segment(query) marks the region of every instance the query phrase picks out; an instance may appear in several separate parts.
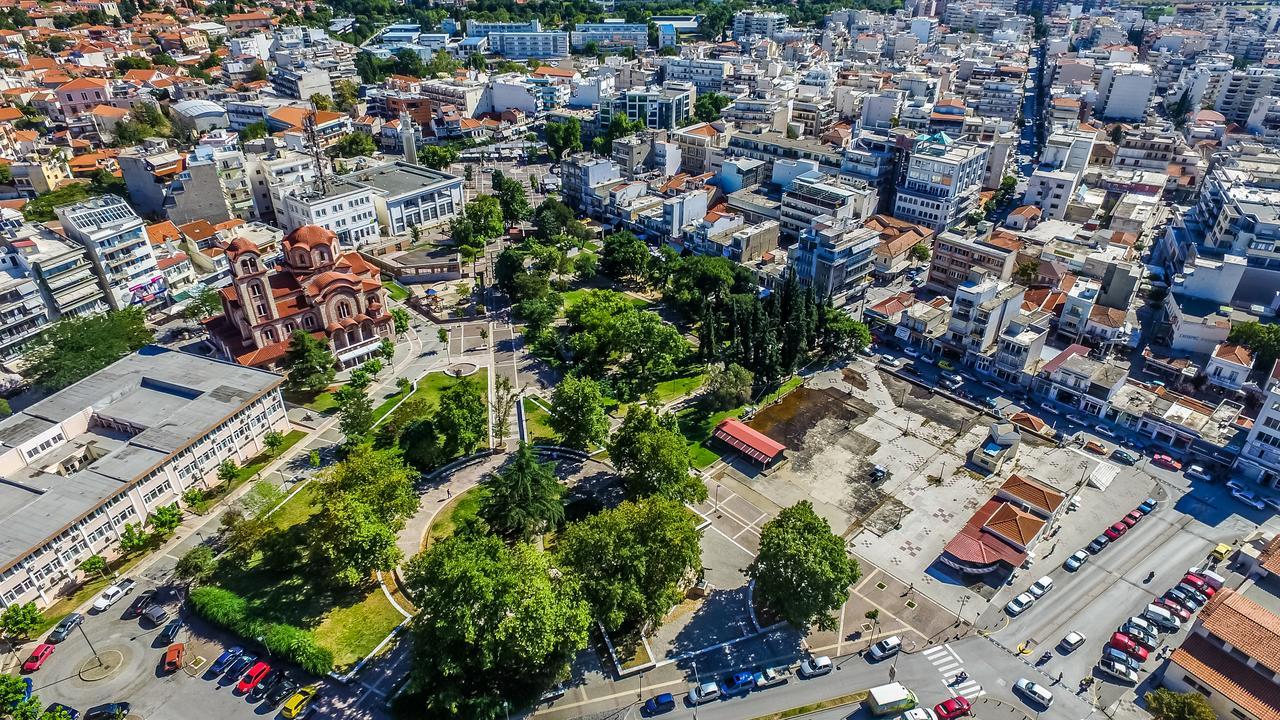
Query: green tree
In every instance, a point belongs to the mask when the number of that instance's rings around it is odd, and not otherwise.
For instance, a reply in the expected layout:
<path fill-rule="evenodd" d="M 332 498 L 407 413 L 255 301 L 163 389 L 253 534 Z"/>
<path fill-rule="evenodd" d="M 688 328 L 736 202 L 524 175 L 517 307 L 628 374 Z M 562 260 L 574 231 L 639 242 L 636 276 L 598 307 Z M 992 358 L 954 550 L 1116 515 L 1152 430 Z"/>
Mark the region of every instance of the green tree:
<path fill-rule="evenodd" d="M 190 320 L 201 321 L 220 312 L 222 308 L 221 297 L 217 290 L 206 289 L 191 299 L 183 309 L 183 316 Z"/>
<path fill-rule="evenodd" d="M 860 576 L 858 564 L 846 551 L 843 539 L 833 533 L 827 520 L 816 514 L 810 502 L 806 500 L 784 509 L 775 518 L 764 525 L 761 531 L 759 552 L 747 570 L 747 575 L 755 581 L 755 596 L 802 632 L 813 625 L 825 630 L 834 630 L 837 624 L 831 614 L 848 600 L 848 589 Z"/>
<path fill-rule="evenodd" d="M 123 74 L 130 70 L 141 69 L 151 69 L 154 65 L 149 59 L 137 56 L 126 56 L 116 60 L 114 64 L 117 71 Z"/>
<path fill-rule="evenodd" d="M 78 568 L 87 575 L 93 574 L 105 578 L 109 569 L 107 561 L 103 556 L 95 554 L 87 558 L 79 564 Z"/>
<path fill-rule="evenodd" d="M 266 433 L 263 437 L 263 442 L 264 446 L 270 454 L 274 456 L 280 449 L 283 446 L 285 438 L 279 431 L 271 430 Z"/>
<path fill-rule="evenodd" d="M 826 331 L 824 336 L 821 340 L 821 347 L 823 354 L 829 357 L 854 352 L 870 346 L 872 338 L 870 332 L 865 324 L 855 320 L 845 312 L 831 308 L 825 308 L 827 319 L 825 326 Z"/>
<path fill-rule="evenodd" d="M 570 375 L 564 378 L 552 392 L 549 425 L 556 433 L 562 445 L 584 451 L 592 445 L 602 445 L 608 436 L 609 425 L 604 406 L 604 395 L 598 383 L 589 378 L 581 378 Z"/>
<path fill-rule="evenodd" d="M 243 144 L 257 139 L 264 138 L 269 134 L 269 130 L 265 122 L 259 121 L 246 126 L 239 131 L 239 139 Z"/>
<path fill-rule="evenodd" d="M 547 122 L 545 129 L 546 141 L 554 163 L 559 161 L 567 154 L 581 152 L 583 148 L 581 124 L 577 118 L 570 118 L 559 122 Z"/>
<path fill-rule="evenodd" d="M 182 522 L 183 512 L 177 503 L 158 507 L 148 518 L 148 523 L 156 535 L 161 538 L 166 538 L 172 534 Z"/>
<path fill-rule="evenodd" d="M 446 168 L 459 159 L 459 152 L 451 147 L 443 145 L 425 145 L 418 150 L 418 159 L 421 164 L 434 169 L 441 170 Z"/>
<path fill-rule="evenodd" d="M 922 262 L 927 262 L 931 256 L 931 251 L 929 245 L 923 242 L 919 242 L 909 250 L 909 256 L 913 261 Z"/>
<path fill-rule="evenodd" d="M 354 109 L 359 101 L 358 93 L 359 89 L 357 84 L 351 80 L 344 79 L 333 82 L 333 88 L 334 92 L 333 99 L 337 110 L 344 112 L 348 112 Z"/>
<path fill-rule="evenodd" d="M 266 68 L 261 62 L 257 62 L 251 69 L 248 77 L 248 81 L 255 82 L 266 80 L 268 75 Z"/>
<path fill-rule="evenodd" d="M 1023 262 L 1018 263 L 1013 274 L 1014 279 L 1019 283 L 1025 286 L 1030 286 L 1036 282 L 1039 274 L 1039 262 L 1035 260 L 1028 260 Z"/>
<path fill-rule="evenodd" d="M 145 325 L 145 316 L 142 308 L 131 308 L 123 310 L 58 320 L 44 330 L 29 356 L 30 376 L 34 383 L 49 391 L 62 389 L 102 369 L 152 341 L 153 334 Z"/>
<path fill-rule="evenodd" d="M 573 262 L 575 274 L 579 280 L 586 281 L 596 276 L 599 270 L 599 259 L 595 254 L 583 252 L 575 256 Z"/>
<path fill-rule="evenodd" d="M 503 717 L 505 709 L 529 706 L 562 671 L 573 654 L 587 646 L 590 612 L 573 574 L 553 572 L 546 555 L 521 542 L 510 548 L 495 536 L 462 534 L 439 541 L 409 563 L 406 575 L 408 588 L 421 607 L 432 609 L 419 615 L 411 629 L 415 647 L 411 681 L 417 693 L 416 704 L 426 716 L 442 716 L 492 720 Z"/>
<path fill-rule="evenodd" d="M 293 334 L 282 364 L 286 377 L 285 384 L 290 390 L 318 393 L 326 389 L 335 377 L 335 361 L 327 346 L 304 330 L 297 330 Z"/>
<path fill-rule="evenodd" d="M 1280 325 L 1274 324 L 1262 324 L 1255 321 L 1249 321 L 1233 324 L 1229 334 L 1228 341 L 1246 346 L 1255 354 L 1254 367 L 1270 368 L 1280 354 Z"/>
<path fill-rule="evenodd" d="M 442 441 L 442 448 L 446 457 L 450 458 L 474 452 L 487 437 L 488 427 L 488 406 L 485 394 L 479 384 L 469 378 L 464 378 L 442 392 L 435 419 Z"/>
<path fill-rule="evenodd" d="M 488 69 L 488 64 L 486 58 L 481 53 L 473 52 L 467 57 L 467 65 L 472 69 L 483 72 Z"/>
<path fill-rule="evenodd" d="M 398 334 L 402 334 L 408 331 L 411 323 L 411 317 L 408 311 L 403 308 L 395 307 L 390 310 L 393 320 L 395 331 Z"/>
<path fill-rule="evenodd" d="M 535 536 L 559 525 L 564 519 L 563 497 L 566 489 L 559 481 L 555 473 L 555 463 L 540 463 L 532 447 L 523 441 L 511 459 L 502 469 L 488 475 L 481 484 L 486 490 L 478 513 L 496 533 L 510 541 L 527 542 Z"/>
<path fill-rule="evenodd" d="M 674 429 L 674 418 L 661 418 L 649 408 L 631 405 L 623 422 L 615 432 L 609 444 L 610 457 L 626 485 L 629 495 L 634 498 L 657 495 L 681 502 L 697 503 L 707 499 L 707 489 L 700 479 L 689 474 L 690 458 L 689 448 L 684 438 Z"/>
<path fill-rule="evenodd" d="M 149 544 L 151 540 L 151 535 L 143 530 L 141 525 L 137 523 L 126 523 L 120 537 L 119 544 L 122 551 L 126 554 L 130 554 L 138 552 L 145 549 Z"/>
<path fill-rule="evenodd" d="M 371 135 L 360 132 L 353 132 L 343 136 L 329 149 L 329 154 L 335 157 L 348 158 L 373 155 L 378 149 Z"/>
<path fill-rule="evenodd" d="M 1144 695 L 1148 710 L 1156 720 L 1215 720 L 1217 714 L 1204 696 L 1196 692 L 1178 693 L 1166 688 L 1160 688 Z"/>
<path fill-rule="evenodd" d="M 193 584 L 199 584 L 204 582 L 212 576 L 216 568 L 216 561 L 212 548 L 202 544 L 195 547 L 185 553 L 177 562 L 174 567 L 174 573 L 178 578 Z"/>
<path fill-rule="evenodd" d="M 604 239 L 600 262 L 601 271 L 607 276 L 619 280 L 631 278 L 643 277 L 651 258 L 647 245 L 633 234 L 626 230 L 612 233 Z"/>
<path fill-rule="evenodd" d="M 500 171 L 495 171 L 492 175 L 492 186 L 499 203 L 504 221 L 509 224 L 514 224 L 526 218 L 532 213 L 523 184 L 513 179 L 507 177 Z"/>
<path fill-rule="evenodd" d="M 374 420 L 372 403 L 365 392 L 351 388 L 343 388 L 338 395 L 339 426 L 341 431 L 350 441 L 360 442 L 372 428 Z"/>
<path fill-rule="evenodd" d="M 645 628 L 654 624 L 681 599 L 681 583 L 691 578 L 701 565 L 700 536 L 693 514 L 677 501 L 656 497 L 622 503 L 567 526 L 557 541 L 557 554 L 562 565 L 572 570 L 581 580 L 583 591 L 596 616 L 607 629 L 613 631 L 626 627 Z"/>
<path fill-rule="evenodd" d="M 229 459 L 225 459 L 219 464 L 217 470 L 217 477 L 220 482 L 225 483 L 229 483 L 239 477 L 239 469 L 235 462 Z"/>
<path fill-rule="evenodd" d="M 316 111 L 329 111 L 333 110 L 334 104 L 332 99 L 329 95 L 321 93 L 314 93 L 308 99 Z"/>
<path fill-rule="evenodd" d="M 704 94 L 699 94 L 695 102 L 694 115 L 699 122 L 713 122 L 721 119 L 721 111 L 730 104 L 732 98 L 722 94 L 713 92 Z"/>
<path fill-rule="evenodd" d="M 0 629 L 7 637 L 15 639 L 24 639 L 29 637 L 40 625 L 43 621 L 43 616 L 33 601 L 23 604 L 14 604 L 7 607 L 0 615 Z"/>
<path fill-rule="evenodd" d="M 752 373 L 736 363 L 732 363 L 724 368 L 718 368 L 712 371 L 707 383 L 707 397 L 712 406 L 719 410 L 726 410 L 744 405 L 750 400 L 754 379 Z"/>

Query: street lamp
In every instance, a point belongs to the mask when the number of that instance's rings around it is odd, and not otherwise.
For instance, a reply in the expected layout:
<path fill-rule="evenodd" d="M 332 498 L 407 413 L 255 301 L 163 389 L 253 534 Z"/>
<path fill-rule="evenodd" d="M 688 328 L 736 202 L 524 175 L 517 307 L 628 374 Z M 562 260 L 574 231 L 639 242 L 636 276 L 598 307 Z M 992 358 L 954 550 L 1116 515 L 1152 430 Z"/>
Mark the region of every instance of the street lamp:
<path fill-rule="evenodd" d="M 954 626 L 957 627 L 963 622 L 962 612 L 969 597 L 970 596 L 967 594 L 962 595 L 962 600 L 961 605 L 959 609 L 956 614 L 956 621 Z"/>
<path fill-rule="evenodd" d="M 692 667 L 695 677 L 695 693 L 698 693 L 700 689 L 700 683 L 696 666 L 696 661 L 692 661 Z M 693 714 L 694 720 L 697 720 L 698 706 L 696 702 L 693 706 Z M 698 699 L 698 695 L 694 695 L 695 699 Z"/>
<path fill-rule="evenodd" d="M 99 666 L 102 666 L 102 661 L 98 653 L 83 628 L 83 623 L 80 623 L 75 626 L 79 629 L 81 634 L 90 648 Z"/>

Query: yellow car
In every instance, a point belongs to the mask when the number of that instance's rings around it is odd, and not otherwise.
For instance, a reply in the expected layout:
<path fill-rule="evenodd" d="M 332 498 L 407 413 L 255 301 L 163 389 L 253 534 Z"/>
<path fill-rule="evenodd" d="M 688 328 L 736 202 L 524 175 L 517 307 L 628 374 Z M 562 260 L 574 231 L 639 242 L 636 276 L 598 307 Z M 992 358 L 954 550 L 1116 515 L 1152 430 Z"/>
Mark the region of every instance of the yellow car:
<path fill-rule="evenodd" d="M 283 706 L 281 715 L 285 718 L 290 720 L 302 717 L 310 704 L 316 696 L 319 689 L 317 685 L 310 685 L 300 689 L 286 700 Z"/>

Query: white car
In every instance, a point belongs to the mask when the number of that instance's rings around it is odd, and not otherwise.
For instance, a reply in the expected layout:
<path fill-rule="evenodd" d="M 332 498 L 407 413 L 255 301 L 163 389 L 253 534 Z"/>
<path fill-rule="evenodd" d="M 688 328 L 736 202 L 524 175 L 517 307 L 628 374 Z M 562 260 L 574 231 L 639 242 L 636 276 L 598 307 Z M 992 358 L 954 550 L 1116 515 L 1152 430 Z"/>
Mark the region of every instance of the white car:
<path fill-rule="evenodd" d="M 1070 556 L 1064 562 L 1063 566 L 1066 570 L 1074 572 L 1082 566 L 1088 560 L 1089 556 L 1087 552 L 1083 550 L 1078 550 Z"/>
<path fill-rule="evenodd" d="M 720 690 L 718 686 L 715 682 L 704 682 L 689 691 L 687 695 L 687 701 L 690 706 L 695 706 L 718 699 L 720 696 Z"/>
<path fill-rule="evenodd" d="M 1243 484 L 1236 480 L 1229 480 L 1224 484 L 1229 490 L 1236 491 L 1244 491 L 1245 489 Z"/>
<path fill-rule="evenodd" d="M 1060 645 L 1068 654 L 1078 648 L 1087 640 L 1083 634 L 1076 631 L 1071 631 L 1060 641 Z"/>
<path fill-rule="evenodd" d="M 918 707 L 907 711 L 900 715 L 897 720 L 938 720 L 936 713 L 932 709 L 924 707 Z"/>
<path fill-rule="evenodd" d="M 833 668 L 830 658 L 828 656 L 809 657 L 801 661 L 798 672 L 803 677 L 817 677 L 831 672 Z"/>
<path fill-rule="evenodd" d="M 1185 472 L 1186 477 L 1194 480 L 1205 481 L 1210 480 L 1210 476 L 1207 470 L 1202 465 L 1194 464 L 1188 467 Z"/>
<path fill-rule="evenodd" d="M 125 596 L 126 591 L 119 586 L 113 585 L 105 589 L 99 597 L 94 601 L 92 606 L 93 610 L 100 613 L 107 610 L 118 601 Z"/>
<path fill-rule="evenodd" d="M 901 649 L 901 639 L 896 635 L 891 637 L 882 639 L 871 648 L 870 653 L 873 660 L 882 660 L 898 653 Z"/>
<path fill-rule="evenodd" d="M 901 361 L 891 357 L 882 355 L 879 361 L 881 365 L 892 368 L 901 368 L 903 364 Z"/>
<path fill-rule="evenodd" d="M 920 351 L 913 346 L 906 346 L 903 350 L 904 354 L 908 355 L 909 357 L 916 358 L 920 357 Z"/>
<path fill-rule="evenodd" d="M 1019 615 L 1032 605 L 1035 601 L 1035 597 L 1027 593 L 1022 593 L 1009 601 L 1005 607 L 1005 612 L 1012 617 Z"/>
<path fill-rule="evenodd" d="M 1045 708 L 1051 707 L 1053 700 L 1053 696 L 1051 692 L 1043 686 L 1025 678 L 1019 678 L 1015 684 L 1015 690 L 1026 697 L 1031 701 Z"/>
<path fill-rule="evenodd" d="M 1255 509 L 1261 510 L 1266 508 L 1266 504 L 1261 501 L 1255 494 L 1249 491 L 1237 490 L 1232 492 L 1232 496 L 1237 499 Z"/>
<path fill-rule="evenodd" d="M 1136 616 L 1132 616 L 1127 620 L 1127 624 L 1131 624 L 1142 628 L 1152 635 L 1158 635 L 1159 631 L 1157 627 L 1151 622 L 1143 617 Z"/>
<path fill-rule="evenodd" d="M 1048 592 L 1053 589 L 1054 585 L 1052 579 L 1047 576 L 1043 576 L 1028 588 L 1028 592 L 1037 599 L 1041 598 Z"/>
<path fill-rule="evenodd" d="M 1057 412 L 1057 409 L 1052 405 L 1046 402 L 1041 402 L 1043 403 L 1039 403 L 1039 407 L 1045 411 L 1053 413 Z"/>
<path fill-rule="evenodd" d="M 1131 668 L 1115 660 L 1107 658 L 1102 658 L 1099 662 L 1098 666 L 1100 671 L 1116 679 L 1129 683 L 1138 683 L 1138 678 L 1136 672 Z"/>

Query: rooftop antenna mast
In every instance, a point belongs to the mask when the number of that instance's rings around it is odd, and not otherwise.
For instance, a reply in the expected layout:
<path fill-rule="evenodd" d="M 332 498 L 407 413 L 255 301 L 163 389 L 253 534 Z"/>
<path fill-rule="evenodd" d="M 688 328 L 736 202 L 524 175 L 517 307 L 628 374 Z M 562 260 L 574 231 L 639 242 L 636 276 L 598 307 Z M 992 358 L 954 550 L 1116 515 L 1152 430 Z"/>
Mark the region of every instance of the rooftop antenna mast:
<path fill-rule="evenodd" d="M 327 195 L 330 189 L 328 177 L 326 173 L 326 163 L 327 159 L 320 144 L 316 127 L 316 114 L 313 110 L 304 117 L 303 125 L 308 151 L 314 160 L 316 171 L 315 188 L 322 195 Z"/>

